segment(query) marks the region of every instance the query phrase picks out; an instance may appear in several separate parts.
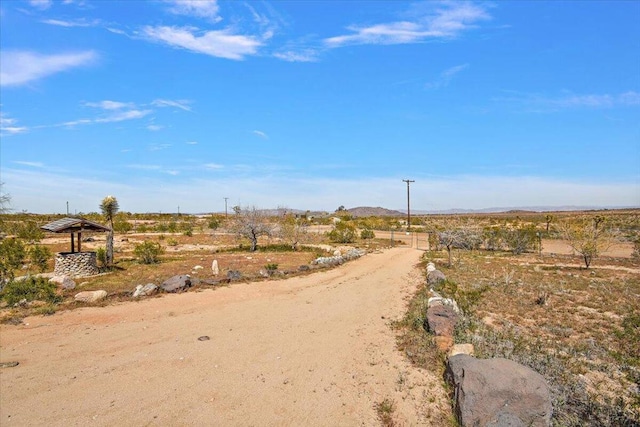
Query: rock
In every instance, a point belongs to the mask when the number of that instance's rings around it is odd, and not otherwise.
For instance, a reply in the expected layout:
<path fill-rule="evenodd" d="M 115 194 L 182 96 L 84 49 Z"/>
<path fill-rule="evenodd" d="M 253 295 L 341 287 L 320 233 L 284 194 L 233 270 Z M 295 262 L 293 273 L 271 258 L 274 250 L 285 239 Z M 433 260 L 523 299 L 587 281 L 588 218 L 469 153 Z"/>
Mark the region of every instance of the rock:
<path fill-rule="evenodd" d="M 241 272 L 236 270 L 231 270 L 227 272 L 227 278 L 230 280 L 240 280 L 242 277 Z"/>
<path fill-rule="evenodd" d="M 56 284 L 59 288 L 66 290 L 67 289 L 73 289 L 76 287 L 76 283 L 70 277 L 63 275 L 55 275 L 49 279 L 49 282 L 52 283 Z"/>
<path fill-rule="evenodd" d="M 310 269 L 310 266 L 306 265 L 301 265 L 298 267 L 298 271 L 302 272 L 307 271 L 311 270 Z"/>
<path fill-rule="evenodd" d="M 455 410 L 456 416 L 461 426 L 551 426 L 552 404 L 548 385 L 541 375 L 529 368 L 507 359 L 500 358 L 490 359 L 477 359 L 471 356 L 459 354 L 448 358 L 445 378 L 453 387 Z"/>
<path fill-rule="evenodd" d="M 446 276 L 438 269 L 428 272 L 427 277 L 427 282 L 429 286 L 433 286 L 437 285 L 446 280 Z"/>
<path fill-rule="evenodd" d="M 449 351 L 448 356 L 449 357 L 451 357 L 460 354 L 470 355 L 473 356 L 474 354 L 474 348 L 473 344 L 465 343 L 467 344 L 454 344 Z"/>
<path fill-rule="evenodd" d="M 454 329 L 458 319 L 457 315 L 451 306 L 439 304 L 427 308 L 427 313 L 424 328 L 437 336 L 446 336 L 453 337 Z"/>
<path fill-rule="evenodd" d="M 93 303 L 101 300 L 107 297 L 107 292 L 104 290 L 98 290 L 96 291 L 84 291 L 79 293 L 74 296 L 75 301 L 89 303 Z"/>
<path fill-rule="evenodd" d="M 212 273 L 214 276 L 219 274 L 219 269 L 217 260 L 213 260 L 212 263 L 211 267 Z"/>
<path fill-rule="evenodd" d="M 181 292 L 191 287 L 191 280 L 189 275 L 176 275 L 164 281 L 160 286 L 164 291 L 172 293 Z"/>
<path fill-rule="evenodd" d="M 157 292 L 158 288 L 158 286 L 152 283 L 149 283 L 145 285 L 137 285 L 136 289 L 134 291 L 132 297 L 136 298 L 144 296 L 148 296 L 153 294 Z"/>
<path fill-rule="evenodd" d="M 427 273 L 429 273 L 436 270 L 435 264 L 433 262 L 429 262 L 426 269 Z"/>
<path fill-rule="evenodd" d="M 193 270 L 197 270 L 195 271 L 203 269 L 203 267 L 199 265 L 197 265 L 193 267 Z"/>
<path fill-rule="evenodd" d="M 266 278 L 270 277 L 270 272 L 265 269 L 260 269 L 258 274 L 263 277 Z"/>
<path fill-rule="evenodd" d="M 428 307 L 431 307 L 435 305 L 445 305 L 449 306 L 458 314 L 461 312 L 455 300 L 449 298 L 445 298 L 438 296 L 437 297 L 433 297 L 429 298 L 428 303 Z"/>
<path fill-rule="evenodd" d="M 341 251 L 337 249 L 337 251 L 336 249 L 333 253 L 333 257 L 334 256 L 336 257 L 341 256 Z"/>

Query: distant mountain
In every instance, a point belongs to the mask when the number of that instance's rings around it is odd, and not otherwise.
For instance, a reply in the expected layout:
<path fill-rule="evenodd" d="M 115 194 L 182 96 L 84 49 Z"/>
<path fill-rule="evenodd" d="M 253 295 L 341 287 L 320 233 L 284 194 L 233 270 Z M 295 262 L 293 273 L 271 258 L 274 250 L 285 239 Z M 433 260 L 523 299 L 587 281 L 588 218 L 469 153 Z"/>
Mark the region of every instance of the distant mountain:
<path fill-rule="evenodd" d="M 389 216 L 404 216 L 405 214 L 399 211 L 386 209 L 381 207 L 357 207 L 345 210 L 354 217 L 363 217 L 374 216 L 378 217 Z"/>
<path fill-rule="evenodd" d="M 479 209 L 456 209 L 456 208 L 445 210 L 410 210 L 417 215 L 434 214 L 470 214 L 501 213 L 517 213 L 550 212 L 590 211 L 612 210 L 625 209 L 637 209 L 639 206 L 617 206 L 613 207 L 591 206 L 534 206 L 530 207 L 498 207 Z"/>

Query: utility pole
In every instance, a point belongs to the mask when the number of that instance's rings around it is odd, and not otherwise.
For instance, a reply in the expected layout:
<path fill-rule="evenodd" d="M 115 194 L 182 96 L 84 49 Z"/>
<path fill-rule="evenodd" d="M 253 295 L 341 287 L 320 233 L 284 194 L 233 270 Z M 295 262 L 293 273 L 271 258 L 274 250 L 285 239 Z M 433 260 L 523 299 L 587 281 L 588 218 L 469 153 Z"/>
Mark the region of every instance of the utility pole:
<path fill-rule="evenodd" d="M 227 203 L 228 197 L 224 197 L 225 203 L 225 218 L 229 217 L 228 216 L 227 207 Z"/>
<path fill-rule="evenodd" d="M 409 231 L 411 226 L 410 221 L 410 183 L 415 182 L 415 180 L 409 180 L 407 179 L 402 181 L 407 183 L 407 231 Z"/>
<path fill-rule="evenodd" d="M 66 205 L 66 211 L 68 217 L 69 215 L 69 203 L 67 200 Z"/>

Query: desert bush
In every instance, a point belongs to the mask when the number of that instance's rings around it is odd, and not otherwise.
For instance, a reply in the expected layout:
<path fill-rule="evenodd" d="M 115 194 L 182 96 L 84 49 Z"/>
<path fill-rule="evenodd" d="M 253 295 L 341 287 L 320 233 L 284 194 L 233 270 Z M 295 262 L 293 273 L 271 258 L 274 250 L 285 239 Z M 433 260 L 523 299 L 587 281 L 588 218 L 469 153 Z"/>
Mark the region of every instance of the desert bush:
<path fill-rule="evenodd" d="M 334 227 L 331 231 L 327 233 L 328 238 L 333 242 L 338 243 L 351 243 L 355 241 L 356 237 L 356 231 L 355 226 L 345 221 L 341 221 L 334 225 Z"/>
<path fill-rule="evenodd" d="M 167 241 L 167 245 L 173 247 L 178 245 L 178 241 L 177 240 L 173 238 L 169 238 Z"/>
<path fill-rule="evenodd" d="M 52 255 L 51 251 L 46 247 L 38 245 L 34 245 L 28 250 L 29 255 L 29 259 L 31 262 L 38 270 L 41 273 L 45 272 L 47 268 L 49 259 L 51 259 Z"/>
<path fill-rule="evenodd" d="M 126 234 L 127 232 L 131 231 L 133 227 L 130 222 L 120 219 L 115 221 L 113 226 L 115 232 Z"/>
<path fill-rule="evenodd" d="M 530 250 L 535 250 L 538 242 L 535 226 L 528 226 L 526 227 L 522 227 L 504 230 L 502 232 L 502 240 L 506 246 L 513 254 L 518 255 Z"/>
<path fill-rule="evenodd" d="M 57 303 L 61 301 L 62 297 L 56 293 L 57 289 L 55 284 L 49 282 L 48 279 L 33 276 L 29 276 L 23 280 L 13 281 L 6 284 L 0 295 L 6 301 L 8 305 L 13 305 L 23 300 L 30 301 L 38 300 L 53 303 Z"/>
<path fill-rule="evenodd" d="M 146 241 L 136 245 L 134 249 L 134 253 L 140 262 L 144 264 L 153 264 L 159 262 L 159 257 L 164 251 L 160 244 L 158 242 Z"/>
<path fill-rule="evenodd" d="M 0 243 L 0 286 L 6 282 L 13 280 L 14 276 L 14 271 L 22 266 L 26 256 L 26 251 L 24 245 L 20 240 L 14 239 L 3 239 Z"/>
<path fill-rule="evenodd" d="M 637 235 L 633 241 L 633 248 L 632 257 L 635 258 L 640 258 L 640 235 Z"/>
<path fill-rule="evenodd" d="M 220 219 L 214 216 L 209 219 L 207 224 L 208 226 L 211 230 L 215 230 L 219 228 L 221 224 L 221 223 Z"/>
<path fill-rule="evenodd" d="M 100 247 L 96 249 L 96 258 L 98 265 L 102 268 L 107 266 L 107 257 L 106 250 L 104 247 Z"/>
<path fill-rule="evenodd" d="M 268 273 L 272 273 L 276 271 L 278 268 L 278 264 L 276 263 L 268 263 L 270 264 L 266 264 L 264 268 L 266 269 Z"/>
<path fill-rule="evenodd" d="M 149 227 L 145 224 L 144 223 L 136 226 L 136 231 L 140 233 L 146 233 L 149 231 Z"/>
<path fill-rule="evenodd" d="M 373 239 L 375 238 L 375 234 L 374 231 L 369 228 L 362 229 L 360 235 L 361 239 Z"/>
<path fill-rule="evenodd" d="M 31 242 L 37 242 L 41 240 L 44 236 L 44 230 L 40 229 L 35 221 L 30 220 L 19 224 L 17 231 L 17 237 L 25 240 Z"/>
<path fill-rule="evenodd" d="M 485 249 L 491 251 L 500 250 L 502 247 L 502 242 L 501 233 L 500 229 L 492 227 L 486 227 L 483 231 L 483 237 Z"/>
<path fill-rule="evenodd" d="M 567 241 L 574 251 L 581 255 L 585 264 L 588 269 L 592 261 L 611 245 L 611 237 L 602 224 L 604 221 L 603 217 L 597 217 L 591 220 L 588 218 L 572 223 L 566 222 L 558 225 L 563 237 Z"/>

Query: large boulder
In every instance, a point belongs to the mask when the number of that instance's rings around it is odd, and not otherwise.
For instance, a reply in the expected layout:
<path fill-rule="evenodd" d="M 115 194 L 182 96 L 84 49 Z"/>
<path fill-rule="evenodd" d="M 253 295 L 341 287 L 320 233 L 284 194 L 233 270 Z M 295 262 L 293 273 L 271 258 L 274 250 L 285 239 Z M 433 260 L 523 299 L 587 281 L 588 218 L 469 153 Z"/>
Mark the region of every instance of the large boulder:
<path fill-rule="evenodd" d="M 453 390 L 456 416 L 461 426 L 485 426 L 489 427 L 508 426 L 522 426 L 545 427 L 551 425 L 552 406 L 549 388 L 545 380 L 540 374 L 525 366 L 504 358 L 486 359 L 478 359 L 468 355 L 460 354 L 448 358 L 445 379 L 453 386 Z"/>
<path fill-rule="evenodd" d="M 107 297 L 107 292 L 104 290 L 98 290 L 96 291 L 86 291 L 80 292 L 74 296 L 75 301 L 88 303 L 92 303 L 97 302 Z"/>
<path fill-rule="evenodd" d="M 160 286 L 164 291 L 172 293 L 181 292 L 189 288 L 192 284 L 191 279 L 189 275 L 176 275 L 164 281 Z"/>
<path fill-rule="evenodd" d="M 424 326 L 426 330 L 437 336 L 442 336 L 453 337 L 455 326 L 458 320 L 458 316 L 453 307 L 449 305 L 439 304 L 435 304 L 427 309 L 426 317 Z"/>

